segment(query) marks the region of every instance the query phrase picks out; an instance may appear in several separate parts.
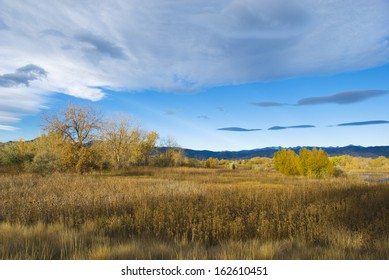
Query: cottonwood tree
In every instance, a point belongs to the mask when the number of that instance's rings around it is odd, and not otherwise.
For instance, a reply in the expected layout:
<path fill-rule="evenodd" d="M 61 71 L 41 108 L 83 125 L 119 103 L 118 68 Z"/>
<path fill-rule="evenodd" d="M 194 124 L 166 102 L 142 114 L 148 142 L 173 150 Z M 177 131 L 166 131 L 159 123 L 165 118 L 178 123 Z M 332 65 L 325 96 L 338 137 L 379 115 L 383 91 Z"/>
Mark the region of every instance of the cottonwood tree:
<path fill-rule="evenodd" d="M 154 150 L 158 136 L 157 132 L 148 132 L 141 130 L 138 126 L 132 125 L 128 117 L 120 116 L 106 121 L 105 121 L 102 127 L 101 140 L 100 146 L 102 146 L 104 156 L 116 169 L 120 169 L 130 165 L 149 165 L 149 161 L 152 153 Z"/>
<path fill-rule="evenodd" d="M 158 135 L 155 131 L 150 131 L 152 132 L 147 133 L 144 138 L 140 143 L 140 149 L 143 160 L 144 165 L 149 165 L 149 163 L 150 157 L 155 148 L 156 144 L 156 142 L 159 136 Z"/>
<path fill-rule="evenodd" d="M 164 152 L 160 154 L 158 159 L 156 163 L 156 165 L 161 166 L 179 166 L 183 164 L 184 160 L 184 154 L 183 149 L 179 146 L 174 138 L 170 137 L 167 137 L 160 140 L 160 146 Z"/>
<path fill-rule="evenodd" d="M 120 117 L 117 119 L 112 119 L 105 121 L 102 127 L 102 132 L 101 136 L 102 144 L 104 148 L 104 152 L 109 161 L 112 162 L 116 169 L 122 168 L 129 164 L 131 157 L 132 151 L 138 142 L 139 134 L 137 128 L 131 127 L 129 119 L 125 117 Z"/>
<path fill-rule="evenodd" d="M 315 165 L 315 160 L 314 160 L 312 152 L 306 148 L 302 148 L 299 152 L 299 158 L 300 160 L 298 168 L 300 173 L 300 174 L 305 176 L 310 175 L 309 173 L 313 168 L 314 163 Z"/>
<path fill-rule="evenodd" d="M 299 158 L 297 154 L 292 150 L 290 150 L 282 149 L 274 154 L 273 160 L 276 170 L 286 175 L 296 175 L 300 174 L 299 169 Z"/>
<path fill-rule="evenodd" d="M 334 174 L 334 168 L 333 164 L 329 159 L 328 154 L 324 152 L 321 148 L 318 151 L 315 147 L 312 150 L 312 157 L 314 162 L 311 166 L 311 174 L 312 174 L 316 177 L 333 176 Z"/>
<path fill-rule="evenodd" d="M 93 164 L 89 161 L 95 157 L 91 155 L 90 151 L 86 150 L 93 140 L 96 140 L 100 132 L 102 124 L 102 115 L 91 107 L 71 104 L 59 113 L 55 113 L 44 117 L 44 130 L 53 135 L 58 135 L 62 142 L 59 146 L 60 148 L 60 159 L 61 165 L 64 170 L 72 170 L 81 173 L 88 171 Z"/>
<path fill-rule="evenodd" d="M 286 175 L 299 175 L 319 177 L 332 176 L 334 175 L 334 167 L 333 162 L 330 161 L 328 155 L 321 149 L 317 150 L 316 148 L 309 150 L 305 148 L 302 148 L 298 155 L 291 149 L 286 150 L 284 149 L 275 153 L 273 159 L 274 164 L 276 169 L 280 172 Z"/>
<path fill-rule="evenodd" d="M 68 107 L 60 112 L 44 117 L 44 131 L 51 132 L 61 135 L 65 141 L 75 145 L 79 148 L 95 139 L 101 128 L 102 122 L 102 115 L 91 107 L 87 106 L 82 106 L 71 104 Z"/>

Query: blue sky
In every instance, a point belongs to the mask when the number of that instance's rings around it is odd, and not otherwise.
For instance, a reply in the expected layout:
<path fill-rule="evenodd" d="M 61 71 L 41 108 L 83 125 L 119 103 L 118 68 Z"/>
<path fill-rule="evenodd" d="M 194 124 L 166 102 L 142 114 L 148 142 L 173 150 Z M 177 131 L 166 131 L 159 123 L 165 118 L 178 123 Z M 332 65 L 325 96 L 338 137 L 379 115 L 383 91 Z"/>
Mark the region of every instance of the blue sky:
<path fill-rule="evenodd" d="M 276 146 L 300 146 L 389 145 L 389 84 L 389 2 L 385 0 L 358 1 L 268 0 L 211 0 L 181 1 L 165 0 L 133 1 L 54 1 L 0 0 L 0 141 L 34 138 L 41 133 L 42 115 L 58 111 L 70 102 L 95 106 L 108 117 L 123 114 L 130 116 L 133 124 L 148 130 L 156 130 L 162 139 L 172 136 L 180 146 L 187 148 L 217 150 L 237 150 Z"/>

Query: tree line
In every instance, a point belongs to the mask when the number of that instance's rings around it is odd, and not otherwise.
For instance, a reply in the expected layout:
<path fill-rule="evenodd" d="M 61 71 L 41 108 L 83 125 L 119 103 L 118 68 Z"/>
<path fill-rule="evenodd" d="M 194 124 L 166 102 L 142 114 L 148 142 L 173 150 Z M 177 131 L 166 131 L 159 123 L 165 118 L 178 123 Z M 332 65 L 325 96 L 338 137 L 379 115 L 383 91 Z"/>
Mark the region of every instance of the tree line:
<path fill-rule="evenodd" d="M 169 139 L 162 144 L 163 148 L 156 147 L 160 135 L 155 131 L 146 131 L 137 126 L 131 124 L 128 118 L 121 116 L 114 118 L 107 119 L 100 113 L 91 107 L 71 104 L 59 112 L 43 117 L 43 133 L 33 141 L 21 141 L 5 144 L 0 144 L 0 171 L 7 172 L 19 172 L 23 171 L 40 173 L 42 174 L 56 172 L 72 172 L 83 173 L 95 170 L 123 170 L 133 166 L 185 166 L 213 168 L 225 162 L 210 158 L 203 162 L 194 158 L 187 158 L 174 140 Z M 292 149 L 284 149 L 275 153 L 273 159 L 274 169 L 286 175 L 298 175 L 318 177 L 327 177 L 336 175 L 337 170 L 333 166 L 337 163 L 337 159 L 330 160 L 328 155 L 321 149 L 314 149 L 301 148 L 298 154 Z M 230 169 L 237 169 L 238 163 L 227 161 Z"/>
<path fill-rule="evenodd" d="M 134 166 L 173 166 L 183 164 L 184 158 L 183 152 L 174 141 L 170 140 L 163 144 L 168 147 L 158 154 L 156 147 L 159 136 L 156 131 L 145 131 L 137 126 L 131 125 L 129 119 L 125 117 L 120 117 L 108 119 L 104 119 L 102 114 L 90 107 L 71 104 L 60 112 L 44 116 L 43 121 L 43 133 L 36 139 L 32 141 L 20 141 L 0 146 L 0 169 L 8 171 L 28 171 L 41 173 L 62 172 L 74 172 L 83 173 L 95 170 L 119 170 Z"/>

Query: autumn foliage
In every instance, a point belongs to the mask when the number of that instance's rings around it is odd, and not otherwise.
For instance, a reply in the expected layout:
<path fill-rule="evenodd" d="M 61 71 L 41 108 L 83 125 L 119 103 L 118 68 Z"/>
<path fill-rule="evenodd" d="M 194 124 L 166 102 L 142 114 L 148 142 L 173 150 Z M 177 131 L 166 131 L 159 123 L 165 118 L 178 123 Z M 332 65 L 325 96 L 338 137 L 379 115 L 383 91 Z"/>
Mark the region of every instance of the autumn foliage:
<path fill-rule="evenodd" d="M 297 155 L 293 150 L 289 149 L 288 150 L 284 149 L 275 153 L 273 160 L 276 169 L 280 172 L 286 175 L 298 175 L 318 177 L 318 178 L 325 177 L 329 177 L 334 175 L 334 165 L 330 160 L 327 154 L 321 149 L 317 150 L 318 149 L 314 148 L 310 150 L 306 148 L 302 148 Z"/>

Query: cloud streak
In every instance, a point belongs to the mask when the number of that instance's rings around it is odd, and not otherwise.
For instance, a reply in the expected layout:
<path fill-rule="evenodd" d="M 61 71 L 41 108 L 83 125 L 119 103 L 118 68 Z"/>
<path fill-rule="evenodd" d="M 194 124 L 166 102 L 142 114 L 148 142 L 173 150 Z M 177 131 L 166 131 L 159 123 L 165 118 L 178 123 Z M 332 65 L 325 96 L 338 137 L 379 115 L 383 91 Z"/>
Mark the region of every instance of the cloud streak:
<path fill-rule="evenodd" d="M 335 127 L 357 126 L 376 125 L 389 124 L 389 121 L 383 120 L 372 120 L 370 121 L 353 122 L 347 123 L 343 123 L 335 125 L 327 126 L 330 127 Z M 312 125 L 296 125 L 294 126 L 274 126 L 267 129 L 267 130 L 272 131 L 276 131 L 290 129 L 301 129 L 316 128 L 316 126 Z M 220 130 L 225 131 L 242 132 L 259 131 L 263 129 L 249 129 L 238 127 L 226 127 L 224 128 L 220 128 L 216 130 Z"/>
<path fill-rule="evenodd" d="M 262 129 L 249 129 L 238 127 L 227 127 L 223 128 L 218 128 L 217 130 L 225 131 L 238 132 L 246 132 L 259 131 Z"/>
<path fill-rule="evenodd" d="M 389 90 L 355 90 L 353 91 L 348 91 L 342 92 L 327 96 L 309 97 L 298 100 L 296 104 L 281 103 L 275 102 L 251 102 L 250 104 L 255 106 L 264 107 L 271 107 L 294 106 L 305 106 L 312 105 L 333 104 L 337 104 L 341 105 L 350 104 L 361 102 L 372 98 L 389 94 Z"/>
<path fill-rule="evenodd" d="M 164 113 L 167 115 L 176 115 L 177 111 L 176 113 L 176 110 L 170 109 L 166 109 Z"/>
<path fill-rule="evenodd" d="M 0 30 L 1 30 L 4 29 L 2 30 L 8 29 L 8 26 L 3 22 L 1 18 L 0 19 Z"/>
<path fill-rule="evenodd" d="M 297 105 L 310 105 L 331 104 L 351 104 L 364 101 L 372 98 L 380 96 L 389 94 L 389 91 L 385 90 L 361 90 L 359 91 L 348 91 L 339 93 L 329 96 L 311 97 L 302 99 L 297 102 Z"/>
<path fill-rule="evenodd" d="M 253 102 L 249 104 L 260 107 L 280 107 L 288 105 L 291 105 L 286 103 L 270 102 Z"/>
<path fill-rule="evenodd" d="M 19 129 L 16 127 L 5 125 L 0 125 L 0 130 L 9 131 L 15 131 Z"/>
<path fill-rule="evenodd" d="M 389 121 L 383 120 L 373 120 L 369 121 L 355 122 L 345 123 L 337 124 L 336 126 L 340 127 L 351 126 L 357 126 L 374 125 L 389 124 Z"/>
<path fill-rule="evenodd" d="M 298 125 L 294 126 L 274 126 L 267 129 L 270 130 L 277 130 L 294 129 L 311 128 L 315 128 L 315 126 L 311 125 Z"/>
<path fill-rule="evenodd" d="M 75 36 L 76 40 L 88 44 L 88 47 L 85 47 L 84 50 L 85 53 L 96 52 L 102 55 L 106 55 L 112 58 L 117 59 L 127 59 L 127 56 L 122 48 L 118 47 L 115 43 L 109 41 L 94 34 L 90 33 L 82 33 Z"/>

